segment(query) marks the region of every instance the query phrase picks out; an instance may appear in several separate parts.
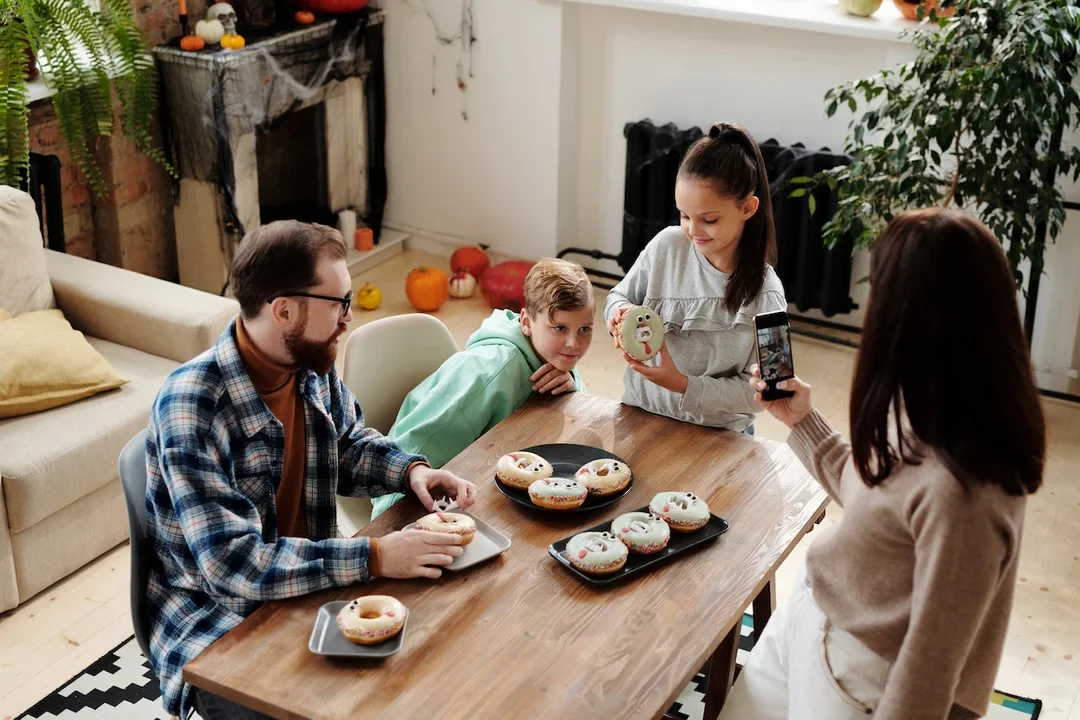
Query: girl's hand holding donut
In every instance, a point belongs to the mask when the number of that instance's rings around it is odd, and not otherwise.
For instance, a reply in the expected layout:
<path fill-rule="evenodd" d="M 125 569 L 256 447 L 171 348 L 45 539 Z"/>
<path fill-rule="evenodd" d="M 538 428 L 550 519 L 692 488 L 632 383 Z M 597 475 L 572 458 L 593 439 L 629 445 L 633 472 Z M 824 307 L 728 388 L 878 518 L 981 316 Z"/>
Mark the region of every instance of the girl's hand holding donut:
<path fill-rule="evenodd" d="M 647 365 L 637 360 L 625 356 L 632 369 L 640 374 L 653 383 L 670 391 L 681 394 L 686 391 L 688 384 L 688 377 L 680 372 L 673 361 L 666 345 L 661 347 L 658 357 L 660 363 L 656 366 Z"/>
<path fill-rule="evenodd" d="M 623 303 L 622 305 L 618 306 L 611 318 L 607 322 L 607 328 L 610 336 L 614 337 L 618 325 L 628 310 L 633 306 L 628 303 Z"/>

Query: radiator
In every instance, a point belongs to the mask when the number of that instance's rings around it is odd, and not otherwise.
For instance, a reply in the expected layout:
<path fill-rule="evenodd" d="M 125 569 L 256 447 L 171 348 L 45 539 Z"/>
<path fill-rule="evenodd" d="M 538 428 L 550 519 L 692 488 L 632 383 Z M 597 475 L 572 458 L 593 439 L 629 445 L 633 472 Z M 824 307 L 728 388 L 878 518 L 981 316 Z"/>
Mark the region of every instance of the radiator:
<path fill-rule="evenodd" d="M 822 244 L 822 226 L 835 212 L 836 196 L 826 185 L 813 190 L 818 208 L 812 217 L 806 197 L 790 199 L 790 178 L 809 176 L 821 170 L 850 162 L 846 156 L 833 154 L 827 148 L 811 152 L 800 145 L 784 146 L 771 139 L 760 145 L 770 182 L 778 247 L 777 273 L 784 285 L 787 299 L 801 311 L 818 308 L 827 316 L 849 312 L 857 307 L 850 296 L 852 241 L 849 237 L 829 251 Z M 624 126 L 627 143 L 622 244 L 618 255 L 577 248 L 567 248 L 558 255 L 577 254 L 616 261 L 625 273 L 634 263 L 647 243 L 662 229 L 679 222 L 674 200 L 674 187 L 680 162 L 689 146 L 704 134 L 699 128 L 679 129 L 671 123 L 658 127 L 647 119 Z M 615 274 L 586 268 L 590 275 L 616 281 L 622 278 Z M 598 287 L 611 288 L 610 284 L 593 281 Z"/>

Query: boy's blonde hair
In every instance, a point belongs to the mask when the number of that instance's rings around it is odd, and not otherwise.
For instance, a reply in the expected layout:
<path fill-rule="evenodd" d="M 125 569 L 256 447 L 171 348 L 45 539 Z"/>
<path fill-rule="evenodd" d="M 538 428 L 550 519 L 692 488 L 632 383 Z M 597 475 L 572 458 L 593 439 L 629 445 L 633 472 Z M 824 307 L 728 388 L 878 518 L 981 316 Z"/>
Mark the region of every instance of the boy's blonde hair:
<path fill-rule="evenodd" d="M 578 264 L 560 259 L 546 258 L 538 261 L 531 269 L 526 278 L 524 289 L 525 307 L 530 317 L 538 317 L 543 314 L 547 314 L 549 318 L 555 311 L 571 311 L 584 309 L 593 302 L 593 292 L 591 282 L 582 267 Z"/>

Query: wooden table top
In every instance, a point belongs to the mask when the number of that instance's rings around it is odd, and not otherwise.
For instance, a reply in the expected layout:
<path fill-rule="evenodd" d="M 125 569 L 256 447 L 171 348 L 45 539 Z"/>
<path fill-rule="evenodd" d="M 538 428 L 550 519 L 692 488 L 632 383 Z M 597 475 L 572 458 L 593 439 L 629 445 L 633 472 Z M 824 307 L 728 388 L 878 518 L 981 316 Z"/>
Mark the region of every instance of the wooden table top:
<path fill-rule="evenodd" d="M 824 507 L 828 498 L 784 444 L 678 422 L 582 392 L 563 396 L 534 398 L 451 461 L 446 468 L 477 483 L 479 498 L 469 511 L 512 538 L 512 548 L 497 558 L 460 572 L 446 571 L 440 580 L 379 580 L 284 601 L 269 602 L 184 668 L 185 681 L 278 718 L 581 718 L 635 719 L 660 717 L 713 652 Z M 546 553 L 549 543 L 648 503 L 657 491 L 693 491 L 731 525 L 728 532 L 700 549 L 628 581 L 602 587 L 581 582 Z M 559 441 L 602 447 L 627 460 L 635 473 L 631 491 L 615 504 L 594 512 L 561 516 L 531 511 L 506 499 L 493 484 L 494 467 L 501 454 L 529 446 Z M 314 655 L 306 647 L 319 606 L 365 594 L 391 594 L 411 610 L 402 651 L 382 661 L 341 660 Z M 424 513 L 417 500 L 401 501 L 360 533 L 375 536 L 403 527 Z"/>

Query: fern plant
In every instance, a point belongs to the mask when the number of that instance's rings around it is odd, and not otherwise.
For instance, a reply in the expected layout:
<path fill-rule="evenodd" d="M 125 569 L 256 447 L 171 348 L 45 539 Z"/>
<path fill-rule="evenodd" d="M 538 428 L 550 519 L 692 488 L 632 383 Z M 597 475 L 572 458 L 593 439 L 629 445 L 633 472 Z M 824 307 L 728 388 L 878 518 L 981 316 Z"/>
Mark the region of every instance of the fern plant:
<path fill-rule="evenodd" d="M 1023 284 L 1022 263 L 1027 259 L 1036 278 L 1043 270 L 1042 225 L 1054 239 L 1065 220 L 1062 192 L 1054 179 L 1080 176 L 1080 149 L 1062 146 L 1063 129 L 1067 138 L 1080 124 L 1080 92 L 1076 80 L 1080 32 L 1079 0 L 945 0 L 941 6 L 956 9 L 953 18 L 940 18 L 930 12 L 930 23 L 911 32 L 916 59 L 899 67 L 831 89 L 825 97 L 829 117 L 844 108 L 853 112 L 845 147 L 853 162 L 807 178 L 795 178 L 793 196 L 813 197 L 810 188 L 823 182 L 838 192 L 838 209 L 823 229 L 829 247 L 850 233 L 857 247 L 870 247 L 884 224 L 904 209 L 933 206 L 958 207 L 978 214 L 1004 244 L 1018 285 Z"/>
<path fill-rule="evenodd" d="M 94 160 L 92 150 L 96 139 L 112 135 L 115 128 L 112 89 L 115 85 L 123 133 L 134 140 L 138 148 L 171 172 L 162 152 L 153 145 L 151 122 L 157 103 L 156 75 L 144 33 L 137 27 L 130 0 L 100 0 L 94 8 L 82 0 L 0 0 L 0 184 L 18 185 L 29 167 L 27 74 L 30 58 L 27 48 L 38 58 L 42 76 L 52 91 L 59 127 L 75 163 L 84 171 L 96 195 L 106 192 L 101 172 Z"/>

